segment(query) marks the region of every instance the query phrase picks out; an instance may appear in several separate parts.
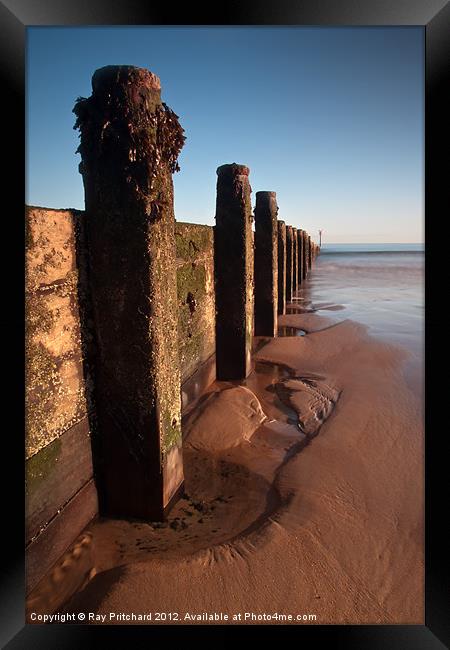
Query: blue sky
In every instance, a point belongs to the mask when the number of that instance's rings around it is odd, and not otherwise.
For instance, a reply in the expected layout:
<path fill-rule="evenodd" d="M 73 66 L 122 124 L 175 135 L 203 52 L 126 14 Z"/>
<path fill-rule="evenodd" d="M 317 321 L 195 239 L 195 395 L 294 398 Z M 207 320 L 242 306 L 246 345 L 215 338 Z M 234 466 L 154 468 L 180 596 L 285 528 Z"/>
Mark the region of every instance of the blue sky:
<path fill-rule="evenodd" d="M 424 38 L 422 28 L 334 28 L 284 27 L 271 28 L 109 27 L 99 28 L 28 28 L 27 67 L 27 204 L 84 209 L 83 181 L 78 171 L 78 133 L 72 129 L 75 119 L 72 109 L 77 96 L 90 96 L 92 72 L 104 65 L 129 64 L 148 68 L 161 78 L 163 100 L 178 114 L 187 139 L 180 157 L 181 171 L 174 175 L 176 219 L 214 225 L 217 166 L 233 162 L 249 165 L 253 206 L 257 190 L 277 191 L 280 219 L 307 230 L 317 242 L 319 228 L 324 229 L 323 242 L 423 242 L 424 198 Z"/>

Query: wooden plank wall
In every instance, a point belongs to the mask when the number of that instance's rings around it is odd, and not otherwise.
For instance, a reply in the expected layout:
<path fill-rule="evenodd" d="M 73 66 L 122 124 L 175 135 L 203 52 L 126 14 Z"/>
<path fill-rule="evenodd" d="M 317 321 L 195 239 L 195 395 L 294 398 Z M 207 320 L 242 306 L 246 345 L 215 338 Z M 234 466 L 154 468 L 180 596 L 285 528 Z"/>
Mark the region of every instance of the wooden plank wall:
<path fill-rule="evenodd" d="M 83 213 L 73 210 L 57 210 L 29 207 L 26 211 L 26 538 L 27 592 L 31 591 L 98 511 L 97 496 L 94 483 L 91 447 L 91 423 L 93 416 L 92 388 L 86 356 L 93 339 L 90 331 L 86 268 L 82 252 L 84 245 Z"/>

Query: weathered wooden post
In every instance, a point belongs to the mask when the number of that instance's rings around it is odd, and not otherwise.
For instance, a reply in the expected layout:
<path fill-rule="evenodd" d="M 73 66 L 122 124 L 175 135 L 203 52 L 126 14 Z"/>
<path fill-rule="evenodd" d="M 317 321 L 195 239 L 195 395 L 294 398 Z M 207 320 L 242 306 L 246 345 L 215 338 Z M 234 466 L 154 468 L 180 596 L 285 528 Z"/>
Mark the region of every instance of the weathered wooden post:
<path fill-rule="evenodd" d="M 278 286 L 278 231 L 277 218 L 278 208 L 276 200 L 276 192 L 260 191 L 256 193 L 255 220 L 255 305 L 255 336 L 277 336 Z"/>
<path fill-rule="evenodd" d="M 308 267 L 307 266 L 307 233 L 303 229 L 302 234 L 302 245 L 303 243 L 302 252 L 302 263 L 303 261 L 302 268 L 302 279 L 304 280 L 306 279 Z"/>
<path fill-rule="evenodd" d="M 302 283 L 303 269 L 303 232 L 302 228 L 297 230 L 298 246 L 298 288 L 300 289 Z"/>
<path fill-rule="evenodd" d="M 308 234 L 308 269 L 311 270 L 312 268 L 312 243 L 311 238 Z"/>
<path fill-rule="evenodd" d="M 282 315 L 286 313 L 286 226 L 284 221 L 280 220 L 278 223 L 278 249 L 277 253 L 278 257 L 278 314 Z"/>
<path fill-rule="evenodd" d="M 297 228 L 293 227 L 293 295 L 295 295 L 298 289 L 298 232 Z"/>
<path fill-rule="evenodd" d="M 245 378 L 251 372 L 251 354 L 253 331 L 253 311 L 254 263 L 249 173 L 248 167 L 234 163 L 221 166 L 217 170 L 216 223 L 214 237 L 214 253 L 216 300 L 216 368 L 217 378 L 221 380 L 236 380 Z"/>
<path fill-rule="evenodd" d="M 293 231 L 292 226 L 288 225 L 286 228 L 286 303 L 292 302 L 293 294 L 293 263 L 294 259 L 293 240 Z"/>
<path fill-rule="evenodd" d="M 160 79 L 148 70 L 129 66 L 108 66 L 95 71 L 92 80 L 92 95 L 87 99 L 79 98 L 74 108 L 81 139 L 79 150 L 81 157 L 80 171 L 84 181 L 90 276 L 98 350 L 95 372 L 98 427 L 98 445 L 96 462 L 101 514 L 160 520 L 184 481 L 181 446 L 180 379 L 177 342 L 177 304 L 172 173 L 178 169 L 177 158 L 185 139 L 176 115 L 160 99 Z"/>

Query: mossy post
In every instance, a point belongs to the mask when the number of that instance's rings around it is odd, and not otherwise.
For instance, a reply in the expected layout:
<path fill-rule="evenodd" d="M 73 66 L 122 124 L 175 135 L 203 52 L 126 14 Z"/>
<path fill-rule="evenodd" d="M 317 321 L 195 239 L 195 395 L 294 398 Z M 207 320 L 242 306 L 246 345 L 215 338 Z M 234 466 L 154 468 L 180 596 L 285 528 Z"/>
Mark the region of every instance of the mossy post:
<path fill-rule="evenodd" d="M 282 315 L 286 313 L 286 226 L 284 221 L 280 220 L 278 223 L 278 249 L 277 253 L 278 261 L 278 314 Z"/>
<path fill-rule="evenodd" d="M 178 170 L 177 158 L 185 139 L 176 115 L 160 99 L 160 80 L 149 71 L 131 66 L 109 66 L 96 70 L 92 79 L 92 94 L 88 99 L 78 98 L 74 109 L 80 134 L 81 172 L 85 189 L 86 219 L 91 285 L 98 350 L 95 375 L 99 446 L 97 462 L 100 514 L 161 520 L 182 485 L 181 418 L 180 378 L 177 342 L 177 297 L 172 173 Z"/>
<path fill-rule="evenodd" d="M 216 297 L 216 366 L 217 378 L 221 380 L 238 380 L 247 377 L 251 370 L 251 353 L 253 333 L 253 311 L 254 263 L 252 223 L 252 213 L 250 197 L 251 192 L 248 167 L 234 163 L 221 166 L 217 169 L 217 191 L 214 242 L 215 279 Z"/>
<path fill-rule="evenodd" d="M 295 295 L 298 289 L 298 232 L 297 228 L 293 227 L 293 295 Z"/>
<path fill-rule="evenodd" d="M 294 259 L 293 236 L 293 228 L 289 224 L 286 228 L 286 303 L 292 302 L 293 294 L 293 281 Z"/>
<path fill-rule="evenodd" d="M 255 335 L 273 337 L 277 335 L 278 289 L 278 231 L 277 218 L 278 208 L 276 200 L 276 192 L 264 191 L 256 192 L 255 222 Z"/>
<path fill-rule="evenodd" d="M 298 229 L 297 232 L 298 259 L 298 270 L 297 274 L 298 284 L 298 289 L 300 289 L 303 279 L 303 275 L 302 271 L 303 267 L 303 234 L 304 234 L 302 229 Z"/>

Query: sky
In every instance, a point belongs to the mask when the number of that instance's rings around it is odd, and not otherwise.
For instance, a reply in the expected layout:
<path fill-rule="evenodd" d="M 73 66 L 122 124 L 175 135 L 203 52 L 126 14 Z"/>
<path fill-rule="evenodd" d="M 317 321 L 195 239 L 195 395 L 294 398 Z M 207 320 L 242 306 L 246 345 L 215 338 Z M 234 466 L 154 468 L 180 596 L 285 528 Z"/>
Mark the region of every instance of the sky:
<path fill-rule="evenodd" d="M 386 28 L 260 27 L 32 27 L 27 29 L 27 148 L 26 203 L 35 206 L 84 209 L 84 189 L 78 167 L 80 156 L 75 153 L 79 143 L 72 110 L 77 97 L 91 95 L 91 76 L 99 66 L 125 64 L 148 68 L 161 78 L 162 99 L 177 113 L 187 139 L 179 159 L 181 171 L 174 175 L 176 220 L 214 225 L 217 166 L 234 162 L 249 166 L 253 207 L 257 190 L 276 191 L 280 220 L 308 231 L 316 242 L 321 228 L 323 243 L 424 242 L 424 33 L 421 27 Z"/>

